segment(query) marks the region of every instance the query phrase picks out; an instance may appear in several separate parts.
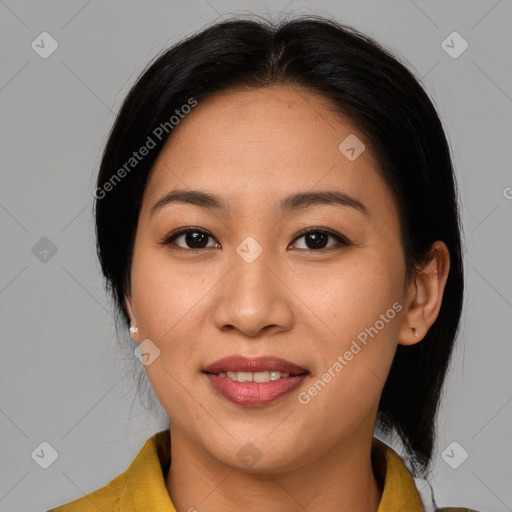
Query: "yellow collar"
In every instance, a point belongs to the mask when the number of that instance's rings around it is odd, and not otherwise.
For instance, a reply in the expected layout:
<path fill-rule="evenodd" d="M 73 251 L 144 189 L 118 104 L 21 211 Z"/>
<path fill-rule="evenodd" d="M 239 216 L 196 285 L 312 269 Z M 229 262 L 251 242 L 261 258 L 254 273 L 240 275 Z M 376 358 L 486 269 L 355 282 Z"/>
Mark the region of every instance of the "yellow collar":
<path fill-rule="evenodd" d="M 424 508 L 419 494 L 416 488 L 412 475 L 398 454 L 383 442 L 374 437 L 372 443 L 372 461 L 374 472 L 378 481 L 380 480 L 382 492 L 381 501 L 379 505 L 378 512 L 394 512 L 398 511 L 409 512 L 423 512 Z"/>
<path fill-rule="evenodd" d="M 157 433 L 147 440 L 127 470 L 104 487 L 66 505 L 47 512 L 87 512 L 91 510 L 112 510 L 116 512 L 140 512 L 145 511 L 176 512 L 168 493 L 165 483 L 165 477 L 171 461 L 170 444 L 170 432 L 168 428 Z M 372 462 L 375 474 L 383 490 L 378 512 L 423 512 L 422 502 L 411 474 L 400 457 L 382 441 L 374 437 L 372 443 Z"/>
<path fill-rule="evenodd" d="M 125 483 L 118 506 L 120 512 L 129 510 L 135 506 L 134 510 L 151 510 L 176 512 L 168 494 L 164 479 L 170 464 L 170 433 L 168 429 L 156 434 L 147 441 L 126 473 Z M 383 484 L 383 492 L 378 512 L 395 512 L 399 510 L 410 512 L 423 512 L 423 507 L 412 476 L 402 460 L 393 450 L 377 438 L 373 438 L 372 447 L 372 459 L 374 463 L 374 470 Z"/>

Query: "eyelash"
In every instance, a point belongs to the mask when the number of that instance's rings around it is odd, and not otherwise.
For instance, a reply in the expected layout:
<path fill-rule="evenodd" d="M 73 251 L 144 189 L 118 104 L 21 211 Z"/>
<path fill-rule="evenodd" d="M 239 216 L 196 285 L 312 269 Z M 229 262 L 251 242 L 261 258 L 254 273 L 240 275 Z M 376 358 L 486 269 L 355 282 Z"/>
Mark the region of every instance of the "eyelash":
<path fill-rule="evenodd" d="M 323 252 L 335 249 L 339 249 L 340 247 L 352 245 L 352 244 L 347 238 L 340 234 L 325 228 L 312 228 L 308 228 L 299 232 L 292 242 L 294 243 L 301 238 L 311 233 L 320 233 L 331 237 L 338 243 L 325 248 L 315 249 L 298 249 L 301 250 L 306 250 L 312 252 Z M 201 233 L 206 235 L 215 240 L 215 238 L 209 233 L 200 228 L 188 227 L 190 228 L 183 229 L 178 232 L 169 235 L 159 244 L 166 246 L 173 244 L 175 239 L 190 232 Z M 177 246 L 177 250 L 181 250 L 191 252 L 202 251 L 206 249 L 210 249 L 215 247 L 193 248 L 186 248 Z"/>

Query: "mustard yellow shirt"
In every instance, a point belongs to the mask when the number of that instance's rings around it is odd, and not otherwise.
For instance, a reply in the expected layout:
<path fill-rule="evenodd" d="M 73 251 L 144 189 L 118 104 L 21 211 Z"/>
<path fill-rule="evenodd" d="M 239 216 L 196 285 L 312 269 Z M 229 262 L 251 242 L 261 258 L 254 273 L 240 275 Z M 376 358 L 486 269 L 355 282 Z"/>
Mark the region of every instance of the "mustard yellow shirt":
<path fill-rule="evenodd" d="M 169 496 L 165 483 L 165 477 L 171 461 L 170 444 L 170 431 L 168 429 L 157 433 L 147 440 L 142 448 L 127 470 L 105 486 L 89 494 L 46 512 L 177 512 Z M 372 447 L 372 459 L 376 476 L 382 486 L 383 492 L 378 512 L 424 512 L 425 510 L 411 474 L 400 457 L 389 447 L 377 438 L 373 438 Z M 477 512 L 462 508 L 442 508 L 436 510 L 446 512 Z"/>

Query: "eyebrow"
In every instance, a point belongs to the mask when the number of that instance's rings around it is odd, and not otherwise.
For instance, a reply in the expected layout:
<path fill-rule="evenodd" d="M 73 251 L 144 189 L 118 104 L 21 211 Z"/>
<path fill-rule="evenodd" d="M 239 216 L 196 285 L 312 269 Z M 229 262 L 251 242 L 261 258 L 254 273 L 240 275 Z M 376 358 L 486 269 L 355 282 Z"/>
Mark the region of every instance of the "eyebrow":
<path fill-rule="evenodd" d="M 177 189 L 169 192 L 166 194 L 155 203 L 151 209 L 151 214 L 163 207 L 174 203 L 191 204 L 205 208 L 219 210 L 227 213 L 229 208 L 227 203 L 219 197 L 207 192 L 192 190 Z"/>
<path fill-rule="evenodd" d="M 296 210 L 305 208 L 316 205 L 330 205 L 348 207 L 354 208 L 367 215 L 368 211 L 363 203 L 345 193 L 335 190 L 327 190 L 323 191 L 298 193 L 287 196 L 282 200 L 280 205 L 282 213 L 287 213 Z"/>
<path fill-rule="evenodd" d="M 326 191 L 304 192 L 292 194 L 282 199 L 280 203 L 280 209 L 283 214 L 317 205 L 330 205 L 354 208 L 367 215 L 368 211 L 364 205 L 358 200 L 342 192 L 335 190 L 324 190 Z M 230 210 L 228 203 L 216 195 L 203 191 L 193 190 L 177 189 L 167 193 L 154 204 L 151 209 L 151 214 L 167 205 L 175 203 L 190 204 L 209 209 L 213 209 L 226 213 Z"/>

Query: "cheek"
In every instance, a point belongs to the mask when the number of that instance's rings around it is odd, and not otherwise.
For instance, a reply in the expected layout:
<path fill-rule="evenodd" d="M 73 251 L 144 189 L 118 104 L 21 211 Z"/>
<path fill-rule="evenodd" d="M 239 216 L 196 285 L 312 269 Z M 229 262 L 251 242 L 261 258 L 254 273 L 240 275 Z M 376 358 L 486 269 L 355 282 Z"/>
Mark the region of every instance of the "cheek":
<path fill-rule="evenodd" d="M 356 254 L 324 275 L 315 274 L 315 287 L 311 278 L 301 280 L 302 285 L 298 292 L 310 311 L 315 313 L 313 320 L 309 322 L 312 338 L 317 340 L 318 356 L 320 361 L 318 374 L 314 375 L 317 383 L 303 399 L 307 402 L 311 397 L 312 409 L 320 411 L 335 404 L 343 409 L 352 411 L 342 421 L 354 420 L 375 406 L 383 387 L 396 350 L 403 308 L 403 278 L 404 268 L 400 252 L 393 254 L 382 249 Z M 327 281 L 328 286 L 319 284 Z"/>
<path fill-rule="evenodd" d="M 319 321 L 317 326 L 324 331 L 329 338 L 346 342 L 352 339 L 365 329 L 371 327 L 384 315 L 384 320 L 393 320 L 385 323 L 386 328 L 381 330 L 398 332 L 397 307 L 393 308 L 395 302 L 401 303 L 403 299 L 403 282 L 405 269 L 400 251 L 388 251 L 384 248 L 375 247 L 375 250 L 357 249 L 335 264 L 321 269 L 305 271 L 300 278 L 294 277 L 294 290 Z"/>
<path fill-rule="evenodd" d="M 214 280 L 206 271 L 202 277 L 193 268 L 185 265 L 177 266 L 171 262 L 164 246 L 156 248 L 148 241 L 143 240 L 137 247 L 134 254 L 131 272 L 131 289 L 136 318 L 139 324 L 145 331 L 145 335 L 156 340 L 163 340 L 171 335 L 180 322 L 192 325 L 188 317 L 200 302 L 210 286 L 209 282 Z"/>
<path fill-rule="evenodd" d="M 142 338 L 151 340 L 159 351 L 158 356 L 151 364 L 144 366 L 151 385 L 162 406 L 167 412 L 188 410 L 188 418 L 193 418 L 195 409 L 190 410 L 190 391 L 186 381 L 194 374 L 198 372 L 197 361 L 197 346 L 190 341 L 200 337 L 199 329 L 205 320 L 199 317 L 201 298 L 205 295 L 204 286 L 208 284 L 201 278 L 176 273 L 162 258 L 160 254 L 142 249 L 134 255 L 131 274 L 132 284 L 131 291 L 139 332 Z"/>
<path fill-rule="evenodd" d="M 399 330 L 401 305 L 398 301 L 393 301 L 388 291 L 368 287 L 371 292 L 367 295 L 365 286 L 359 286 L 356 291 L 362 295 L 349 294 L 350 287 L 333 288 L 331 297 L 324 296 L 322 300 L 342 297 L 347 300 L 333 307 L 331 318 L 326 317 L 329 325 L 329 334 L 315 337 L 318 361 L 317 370 L 310 380 L 310 386 L 297 397 L 306 412 L 303 417 L 308 429 L 323 431 L 325 436 L 335 438 L 341 431 L 345 432 L 356 431 L 367 422 L 371 422 L 377 413 L 378 403 L 395 354 Z M 329 410 L 329 426 L 325 425 L 325 412 Z M 328 314 L 328 310 L 324 308 L 324 314 Z"/>
<path fill-rule="evenodd" d="M 190 272 L 176 272 L 175 267 L 171 265 L 163 250 L 139 246 L 134 254 L 131 272 L 131 290 L 134 312 L 141 337 L 152 341 L 160 350 L 158 364 L 146 366 L 146 370 L 150 379 L 158 377 L 172 380 L 171 375 L 187 371 L 198 371 L 192 364 L 196 359 L 193 351 L 198 349 L 190 341 L 199 338 L 201 325 L 205 324 L 204 319 L 199 317 L 201 310 L 200 304 L 206 292 L 211 286 L 212 277 L 202 277 Z M 163 373 L 167 369 L 169 374 Z"/>

